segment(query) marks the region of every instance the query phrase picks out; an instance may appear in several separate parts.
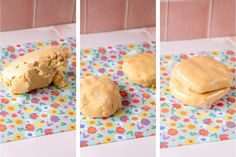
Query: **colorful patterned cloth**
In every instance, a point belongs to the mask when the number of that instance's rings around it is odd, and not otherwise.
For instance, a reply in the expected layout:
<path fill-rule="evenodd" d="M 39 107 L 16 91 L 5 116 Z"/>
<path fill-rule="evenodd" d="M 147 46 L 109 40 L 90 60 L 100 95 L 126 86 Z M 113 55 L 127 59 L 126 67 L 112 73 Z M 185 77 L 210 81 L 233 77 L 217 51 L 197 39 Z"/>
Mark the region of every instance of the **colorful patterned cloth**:
<path fill-rule="evenodd" d="M 187 55 L 171 56 L 161 56 L 161 68 L 160 66 L 161 74 L 160 78 L 161 80 L 161 96 L 160 101 L 161 107 L 160 116 L 161 126 L 160 124 L 161 136 L 161 148 L 165 148 L 190 144 L 218 141 L 232 139 L 236 138 L 236 104 L 235 100 L 236 94 L 236 83 L 234 79 L 234 84 L 229 94 L 224 97 L 208 108 L 202 109 L 184 105 L 173 96 L 172 97 L 171 92 L 168 86 L 168 82 L 170 79 L 170 71 L 176 63 L 184 60 L 196 55 L 207 55 L 213 57 L 218 60 L 228 65 L 235 77 L 236 63 L 235 52 L 231 51 L 227 51 L 223 52 L 219 51 L 215 51 L 213 52 L 208 52 L 192 53 Z"/>
<path fill-rule="evenodd" d="M 117 84 L 119 88 L 122 99 L 123 109 L 117 112 L 114 116 L 107 118 L 97 118 L 95 119 L 89 118 L 81 114 L 80 125 L 81 135 L 81 147 L 110 142 L 130 139 L 153 135 L 155 135 L 156 126 L 155 123 L 156 116 L 155 115 L 155 97 L 156 93 L 155 91 L 155 87 L 151 88 L 144 88 L 138 85 L 134 84 L 125 77 L 122 71 L 122 62 L 125 56 L 148 51 L 155 54 L 155 42 L 150 42 L 152 43 L 135 44 L 112 46 L 102 47 L 95 49 L 85 49 L 81 50 L 80 55 L 81 77 L 92 74 L 101 77 L 109 78 Z"/>
<path fill-rule="evenodd" d="M 73 130 L 75 129 L 76 125 L 76 117 L 75 119 L 76 111 L 75 105 L 76 87 L 76 81 L 75 76 L 76 72 L 76 50 L 75 37 L 71 37 L 73 38 L 62 39 L 55 41 L 21 44 L 14 46 L 0 47 L 0 71 L 11 61 L 26 53 L 36 50 L 47 45 L 60 45 L 69 49 L 72 53 L 72 57 L 69 62 L 67 70 L 64 66 L 64 72 L 68 85 L 66 88 L 60 89 L 54 86 L 50 86 L 46 88 L 35 90 L 29 93 L 20 95 L 13 95 L 8 92 L 5 88 L 0 85 L 0 143 L 29 138 Z"/>

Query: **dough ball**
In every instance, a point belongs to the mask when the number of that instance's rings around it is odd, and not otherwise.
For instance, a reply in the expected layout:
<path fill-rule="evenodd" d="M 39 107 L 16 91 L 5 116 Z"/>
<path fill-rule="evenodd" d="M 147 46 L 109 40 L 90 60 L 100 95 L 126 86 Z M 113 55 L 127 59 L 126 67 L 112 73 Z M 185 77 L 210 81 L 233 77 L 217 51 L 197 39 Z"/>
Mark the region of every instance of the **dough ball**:
<path fill-rule="evenodd" d="M 183 85 L 178 81 L 174 78 L 171 78 L 170 83 L 169 81 L 169 86 L 173 95 L 178 99 L 185 104 L 192 106 L 201 107 L 211 104 L 220 99 L 228 93 L 230 89 L 229 87 L 222 89 L 217 90 L 210 92 L 204 93 L 202 94 L 196 93 L 192 91 L 188 88 Z"/>
<path fill-rule="evenodd" d="M 6 87 L 13 93 L 19 94 L 21 93 L 25 93 L 34 89 L 42 88 L 47 86 L 54 80 L 55 84 L 62 86 L 64 79 L 63 73 L 59 72 L 59 67 L 67 64 L 67 61 L 71 54 L 66 50 L 59 46 L 48 46 L 36 51 L 32 52 L 20 57 L 14 61 L 9 64 L 0 74 L 0 82 Z"/>
<path fill-rule="evenodd" d="M 155 55 L 150 53 L 142 53 L 127 57 L 126 57 L 123 62 L 123 71 L 126 77 L 136 84 L 146 87 L 151 87 L 149 86 L 155 85 L 156 81 L 156 62 Z"/>
<path fill-rule="evenodd" d="M 93 76 L 89 76 L 81 78 L 80 83 L 80 108 L 81 112 L 85 115 L 93 118 L 100 117 L 108 117 L 112 115 L 118 110 L 122 108 L 121 99 L 121 97 L 118 89 L 114 83 L 110 80 L 109 79 L 101 78 Z"/>
<path fill-rule="evenodd" d="M 187 88 L 194 92 L 199 93 L 203 93 L 221 89 L 226 88 L 231 86 L 233 82 L 233 77 L 229 70 L 229 68 L 224 64 L 210 57 L 206 56 L 196 56 L 189 59 L 187 60 L 176 64 L 173 69 L 172 72 L 172 77 L 182 84 Z"/>

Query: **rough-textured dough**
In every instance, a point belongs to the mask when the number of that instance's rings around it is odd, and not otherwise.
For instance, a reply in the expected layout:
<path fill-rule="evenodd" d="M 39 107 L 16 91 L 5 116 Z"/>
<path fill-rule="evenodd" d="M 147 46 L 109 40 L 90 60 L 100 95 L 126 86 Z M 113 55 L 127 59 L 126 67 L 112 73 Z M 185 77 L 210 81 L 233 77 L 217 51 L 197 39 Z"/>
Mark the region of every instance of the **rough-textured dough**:
<path fill-rule="evenodd" d="M 36 51 L 32 52 L 20 57 L 16 60 L 10 63 L 0 74 L 0 82 L 5 86 L 13 93 L 25 93 L 34 89 L 42 88 L 47 86 L 53 81 L 56 86 L 62 87 L 64 84 L 65 86 L 63 73 L 58 69 L 61 66 L 66 66 L 67 60 L 70 56 L 70 53 L 66 50 L 59 46 L 48 46 Z"/>
<path fill-rule="evenodd" d="M 94 76 L 89 76 L 81 78 L 80 83 L 80 108 L 81 112 L 85 115 L 93 118 L 100 117 L 108 117 L 112 115 L 118 110 L 122 108 L 121 99 L 121 97 L 118 89 L 112 81 L 108 79 L 96 77 Z"/>
<path fill-rule="evenodd" d="M 56 69 L 56 73 L 53 79 L 53 84 L 60 88 L 62 88 L 66 86 L 67 84 L 66 85 L 64 74 L 62 73 L 63 72 L 58 69 Z"/>
<path fill-rule="evenodd" d="M 141 85 L 145 87 L 149 87 L 150 86 L 155 85 L 156 81 L 156 62 L 155 55 L 150 53 L 141 53 L 132 56 L 126 57 L 123 62 L 123 71 L 125 75 L 126 76 L 133 82 L 137 84 Z"/>
<path fill-rule="evenodd" d="M 218 100 L 224 96 L 228 93 L 230 89 L 229 87 L 222 89 L 214 91 L 201 94 L 193 92 L 188 88 L 180 83 L 174 78 L 171 78 L 169 85 L 171 91 L 174 96 L 185 104 L 192 106 L 201 107 L 211 104 Z"/>
<path fill-rule="evenodd" d="M 229 70 L 229 68 L 224 64 L 210 57 L 204 56 L 196 56 L 189 59 L 187 60 L 176 64 L 173 69 L 171 73 L 172 73 L 172 77 L 174 78 L 186 87 L 194 92 L 199 93 L 203 93 L 220 89 L 226 88 L 231 86 L 233 82 L 233 77 Z"/>

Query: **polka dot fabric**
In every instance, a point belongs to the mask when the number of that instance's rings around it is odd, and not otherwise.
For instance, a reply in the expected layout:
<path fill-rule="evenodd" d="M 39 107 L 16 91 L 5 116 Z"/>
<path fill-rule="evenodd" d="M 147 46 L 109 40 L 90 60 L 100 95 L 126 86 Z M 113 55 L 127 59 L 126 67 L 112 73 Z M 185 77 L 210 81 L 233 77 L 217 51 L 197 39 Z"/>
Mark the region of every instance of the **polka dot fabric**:
<path fill-rule="evenodd" d="M 161 135 L 161 148 L 173 147 L 177 146 L 200 143 L 212 142 L 232 139 L 236 139 L 236 104 L 235 100 L 236 94 L 236 83 L 234 77 L 234 84 L 231 88 L 230 93 L 210 106 L 205 108 L 197 108 L 189 106 L 183 104 L 179 101 L 172 95 L 168 85 L 170 78 L 170 72 L 174 65 L 175 64 L 197 55 L 205 55 L 210 56 L 228 65 L 233 75 L 235 76 L 236 67 L 236 63 L 235 52 L 231 51 L 214 51 L 212 52 L 205 52 L 185 54 L 180 55 L 176 56 L 161 56 L 160 72 L 161 71 L 160 81 L 161 90 L 160 88 L 161 95 L 160 99 L 161 109 L 160 114 L 161 112 L 160 119 L 161 123 L 160 127 Z"/>
<path fill-rule="evenodd" d="M 93 119 L 85 116 L 81 114 L 80 127 L 81 147 L 117 141 L 125 140 L 147 136 L 155 135 L 156 128 L 155 121 L 156 118 L 155 113 L 155 94 L 155 87 L 149 88 L 145 88 L 134 84 L 125 77 L 122 71 L 122 62 L 125 56 L 131 55 L 144 52 L 155 53 L 155 42 L 149 42 L 151 43 L 133 44 L 112 46 L 102 47 L 94 49 L 85 49 L 81 50 L 80 55 L 80 65 L 81 77 L 93 74 L 97 76 L 111 79 L 114 83 L 118 85 L 122 99 L 123 108 L 114 115 L 108 118 L 99 118 Z"/>
<path fill-rule="evenodd" d="M 13 95 L 8 92 L 4 87 L 0 85 L 0 143 L 7 142 L 52 134 L 62 132 L 73 130 L 76 128 L 76 112 L 75 108 L 76 84 L 75 80 L 76 68 L 76 51 L 75 36 L 70 38 L 57 40 L 53 41 L 22 44 L 14 45 L 15 46 L 0 47 L 0 72 L 10 62 L 23 55 L 31 52 L 47 45 L 60 45 L 70 50 L 72 57 L 69 62 L 67 68 L 62 66 L 68 84 L 66 88 L 60 89 L 54 86 L 51 86 L 37 90 L 32 91 L 29 93 L 18 95 Z"/>

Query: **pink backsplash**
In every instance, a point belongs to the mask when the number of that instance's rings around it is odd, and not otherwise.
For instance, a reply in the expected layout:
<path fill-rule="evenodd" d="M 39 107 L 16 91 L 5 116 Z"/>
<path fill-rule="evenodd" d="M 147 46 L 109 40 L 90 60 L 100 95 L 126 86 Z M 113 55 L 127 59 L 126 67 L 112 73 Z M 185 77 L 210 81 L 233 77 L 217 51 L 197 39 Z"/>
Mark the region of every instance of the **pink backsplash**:
<path fill-rule="evenodd" d="M 81 0 L 77 1 L 80 5 L 81 20 L 80 18 L 81 33 L 91 33 L 112 31 L 119 30 L 135 28 L 155 26 L 155 18 L 156 20 L 155 12 L 156 8 L 155 7 L 155 0 Z M 76 22 L 76 17 L 75 6 L 76 0 L 0 0 L 1 3 L 0 8 L 1 12 L 0 21 L 1 19 L 0 27 L 0 31 L 6 31 L 22 29 L 38 27 L 54 25 Z"/>
<path fill-rule="evenodd" d="M 210 31 L 210 35 L 211 37 L 224 36 L 235 34 L 236 34 L 236 4 L 235 0 L 227 0 L 225 1 L 221 0 L 217 0 L 213 3 L 212 22 L 212 26 Z"/>
<path fill-rule="evenodd" d="M 160 11 L 161 17 L 160 21 L 161 33 L 160 31 L 161 37 L 161 41 L 185 40 L 192 39 L 229 36 L 236 36 L 236 0 L 161 0 Z"/>
<path fill-rule="evenodd" d="M 38 27 L 63 24 L 75 22 L 75 4 L 76 0 L 0 0 L 0 31 L 6 31 L 22 29 Z"/>
<path fill-rule="evenodd" d="M 0 31 L 4 31 L 11 30 L 20 29 L 29 28 L 33 27 L 33 16 L 34 12 L 33 5 L 34 7 L 33 0 L 0 0 L 0 23 Z"/>
<path fill-rule="evenodd" d="M 209 1 L 207 0 L 201 0 L 193 2 L 188 0 L 189 1 L 178 1 L 172 2 L 168 4 L 168 11 L 167 34 L 167 39 L 170 40 L 181 40 L 188 39 L 201 38 L 205 38 L 207 37 L 207 33 L 208 15 Z"/>
<path fill-rule="evenodd" d="M 156 8 L 156 0 L 81 0 L 80 3 L 81 4 L 80 8 L 81 18 L 80 22 L 81 30 L 81 34 L 91 33 L 104 32 L 120 30 L 136 28 L 144 27 L 148 27 L 155 26 L 156 20 L 155 22 L 156 16 L 155 12 Z"/>
<path fill-rule="evenodd" d="M 83 2 L 87 4 L 85 9 L 84 9 L 86 16 L 87 17 L 82 20 L 86 20 L 86 33 L 92 33 L 109 31 L 120 30 L 124 29 L 124 25 L 125 13 L 126 7 L 125 9 L 126 0 L 87 0 L 87 2 Z M 82 25 L 85 22 L 81 20 Z"/>
<path fill-rule="evenodd" d="M 215 37 L 232 36 L 236 36 L 236 0 L 161 0 L 160 9 L 160 29 L 161 41 L 183 40 Z M 155 6 L 156 0 L 80 0 L 80 13 L 80 20 L 81 34 L 91 33 L 104 32 L 128 29 L 155 26 L 156 21 Z M 0 22 L 0 31 L 5 31 L 54 25 L 76 22 L 76 13 L 75 8 L 76 0 L 0 0 L 1 21 Z"/>
<path fill-rule="evenodd" d="M 35 25 L 36 27 L 47 26 L 57 24 L 70 23 L 73 21 L 74 9 L 75 4 L 75 0 L 37 0 L 36 18 Z"/>
<path fill-rule="evenodd" d="M 146 27 L 155 26 L 156 20 L 156 5 L 155 0 L 129 0 L 128 8 L 127 23 L 127 29 L 135 28 Z"/>
<path fill-rule="evenodd" d="M 167 36 L 167 31 L 165 30 L 167 30 L 166 26 L 167 22 L 167 17 L 166 19 L 167 13 L 167 4 L 169 3 L 161 3 L 160 6 L 160 25 L 161 23 L 160 28 L 160 40 L 162 41 L 166 40 Z"/>

